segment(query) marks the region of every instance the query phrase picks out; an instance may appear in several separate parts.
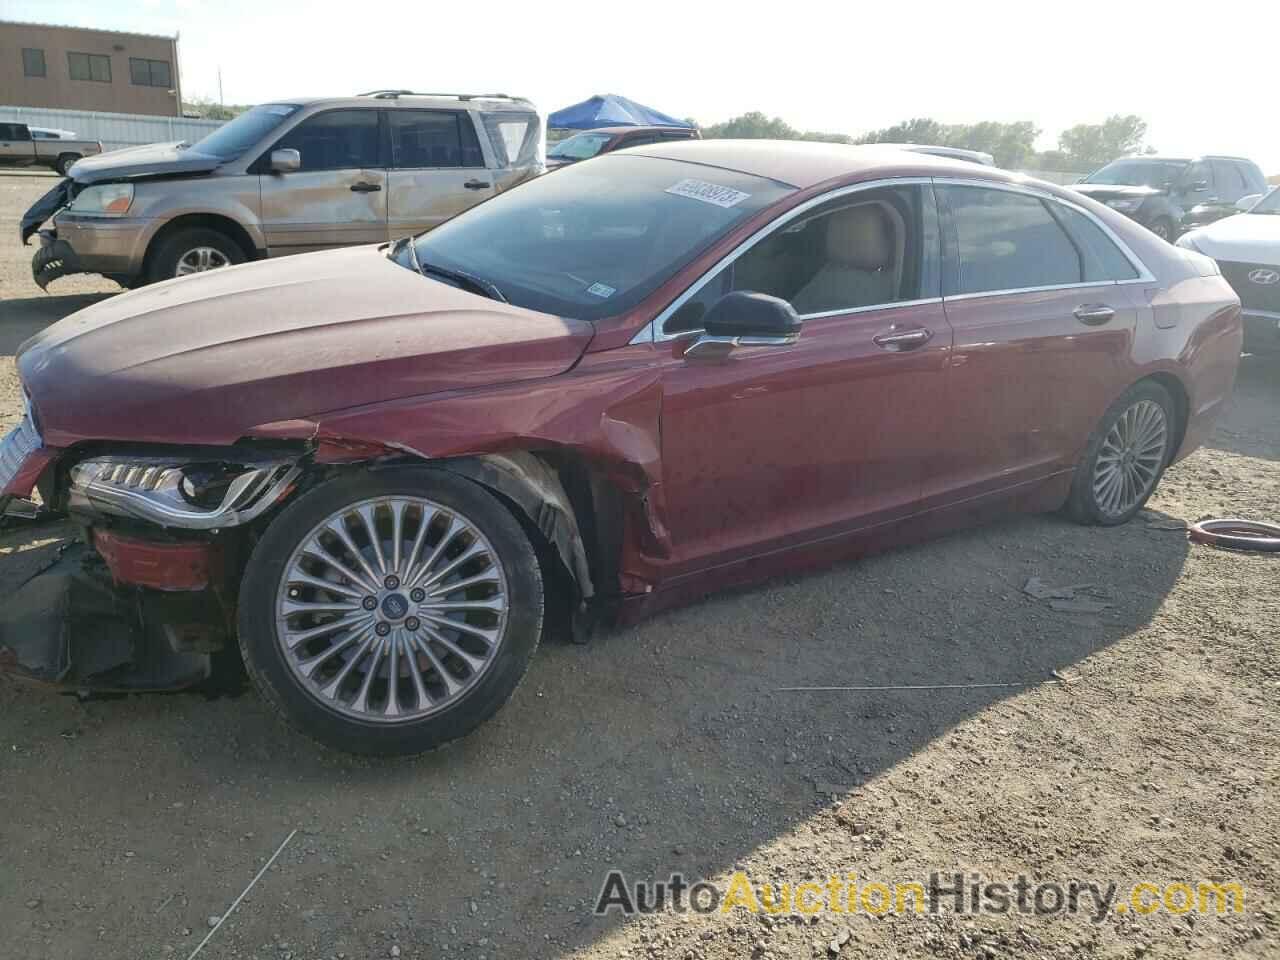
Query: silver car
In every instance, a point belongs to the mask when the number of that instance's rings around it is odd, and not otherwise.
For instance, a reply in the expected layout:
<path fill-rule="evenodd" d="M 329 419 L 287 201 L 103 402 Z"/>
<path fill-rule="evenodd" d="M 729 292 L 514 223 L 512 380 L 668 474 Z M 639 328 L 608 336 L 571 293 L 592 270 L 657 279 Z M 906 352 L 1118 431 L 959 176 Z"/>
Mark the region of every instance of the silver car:
<path fill-rule="evenodd" d="M 19 232 L 24 243 L 39 230 L 41 248 L 32 260 L 33 278 L 43 288 L 55 278 L 72 273 L 98 273 L 130 286 L 263 258 L 335 247 L 386 241 L 427 230 L 496 193 L 542 173 L 542 126 L 536 110 L 527 100 L 503 95 L 440 95 L 388 89 L 343 99 L 299 99 L 258 105 L 196 142 L 159 144 L 117 151 L 75 163 L 68 177 L 28 210 Z M 52 228 L 38 230 L 51 216 Z"/>

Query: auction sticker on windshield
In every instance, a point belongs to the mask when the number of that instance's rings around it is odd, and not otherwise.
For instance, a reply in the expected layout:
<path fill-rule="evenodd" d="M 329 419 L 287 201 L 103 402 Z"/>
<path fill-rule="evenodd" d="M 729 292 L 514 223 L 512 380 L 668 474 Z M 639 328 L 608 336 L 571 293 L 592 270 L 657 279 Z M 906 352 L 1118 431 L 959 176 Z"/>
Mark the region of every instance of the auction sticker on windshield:
<path fill-rule="evenodd" d="M 664 192 L 712 204 L 724 208 L 732 207 L 750 197 L 749 194 L 724 186 L 696 179 L 687 178 L 668 188 Z"/>

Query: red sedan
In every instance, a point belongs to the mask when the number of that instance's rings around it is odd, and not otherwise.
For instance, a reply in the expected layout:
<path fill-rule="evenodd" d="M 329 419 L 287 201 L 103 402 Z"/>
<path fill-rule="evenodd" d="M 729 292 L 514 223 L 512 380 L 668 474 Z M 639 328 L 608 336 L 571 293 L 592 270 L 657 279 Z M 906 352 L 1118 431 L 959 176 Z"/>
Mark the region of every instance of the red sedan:
<path fill-rule="evenodd" d="M 169 281 L 86 308 L 31 339 L 18 356 L 31 413 L 0 448 L 0 494 L 23 499 L 38 484 L 44 503 L 70 511 L 87 529 L 87 544 L 14 597 L 0 616 L 0 660 L 11 670 L 79 689 L 167 689 L 204 680 L 220 652 L 240 652 L 266 699 L 309 735 L 344 750 L 388 754 L 424 751 L 471 731 L 512 696 L 548 623 L 577 634 L 707 592 L 927 535 L 997 512 L 1065 509 L 1084 524 L 1123 524 L 1144 505 L 1168 465 L 1202 444 L 1231 390 L 1242 340 L 1238 300 L 1210 259 L 1171 246 L 1122 216 L 1077 194 L 980 166 L 891 150 L 805 143 L 696 141 L 637 148 L 526 183 L 414 239 L 246 265 Z"/>

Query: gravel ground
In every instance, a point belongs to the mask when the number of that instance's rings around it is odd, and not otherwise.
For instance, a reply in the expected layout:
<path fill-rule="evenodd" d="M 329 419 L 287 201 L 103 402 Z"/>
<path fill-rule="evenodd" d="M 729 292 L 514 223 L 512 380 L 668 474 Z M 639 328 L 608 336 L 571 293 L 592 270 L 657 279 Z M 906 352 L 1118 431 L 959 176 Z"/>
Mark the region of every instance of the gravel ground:
<path fill-rule="evenodd" d="M 1171 471 L 1145 514 L 1122 529 L 1083 529 L 1052 516 L 1016 519 L 820 573 L 714 598 L 580 647 L 544 646 L 517 697 L 495 720 L 455 747 L 416 762 L 364 762 L 326 752 L 280 726 L 255 694 L 211 700 L 192 694 L 81 702 L 0 679 L 0 954 L 13 957 L 186 957 L 292 829 L 296 838 L 200 955 L 207 958 L 753 957 L 1280 956 L 1276 875 L 1280 860 L 1280 724 L 1280 563 L 1188 544 L 1178 522 L 1207 514 L 1275 517 L 1280 511 L 1280 385 L 1276 364 L 1246 357 L 1232 407 L 1207 447 Z M 1083 917 L 825 915 L 814 920 L 669 912 L 628 921 L 593 918 L 590 907 L 611 867 L 637 878 L 725 879 L 738 868 L 759 883 L 855 874 L 863 881 L 926 880 L 930 871 L 978 873 L 988 880 L 1240 881 L 1247 889 L 1244 913 L 1221 918 L 1113 913 L 1097 923 Z M 59 280 L 45 296 L 30 281 L 27 250 L 13 242 L 18 216 L 53 180 L 0 175 L 0 428 L 20 416 L 11 354 L 28 334 L 116 290 L 112 283 L 86 278 Z M 13 590 L 67 532 L 58 527 L 0 535 L 0 599 Z M 1094 584 L 1088 594 L 1110 605 L 1099 613 L 1062 612 L 1022 591 L 1031 576 L 1053 584 Z M 1019 683 L 1027 686 L 827 693 L 779 692 L 783 686 Z"/>

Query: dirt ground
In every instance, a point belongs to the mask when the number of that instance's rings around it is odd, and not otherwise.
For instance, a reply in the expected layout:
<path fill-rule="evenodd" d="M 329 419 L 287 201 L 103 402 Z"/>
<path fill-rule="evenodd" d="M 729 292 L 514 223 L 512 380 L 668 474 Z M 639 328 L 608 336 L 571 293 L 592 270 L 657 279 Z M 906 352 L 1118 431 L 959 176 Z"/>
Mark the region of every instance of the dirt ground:
<path fill-rule="evenodd" d="M 0 955 L 16 958 L 185 958 L 291 831 L 298 835 L 199 956 L 207 958 L 646 957 L 1171 957 L 1280 957 L 1280 721 L 1280 561 L 1188 544 L 1178 522 L 1211 514 L 1280 517 L 1280 366 L 1246 357 L 1232 407 L 1207 447 L 1170 471 L 1147 512 L 1122 529 L 1084 529 L 1054 516 L 1016 518 L 924 545 L 706 601 L 602 638 L 585 648 L 546 644 L 513 702 L 475 735 L 439 754 L 412 762 L 365 762 L 326 752 L 281 727 L 255 694 L 211 700 L 192 694 L 82 702 L 0 680 Z M 1082 917 L 827 914 L 816 919 L 669 912 L 627 921 L 590 913 L 608 869 L 635 879 L 726 879 L 740 868 L 759 884 L 843 876 L 889 882 L 975 872 L 987 880 L 1191 881 L 1236 880 L 1247 889 L 1244 912 L 1217 918 L 1163 912 Z M 107 281 L 74 278 L 39 292 L 15 236 L 18 217 L 51 179 L 0 175 L 0 429 L 20 416 L 12 356 L 25 336 L 115 290 Z M 0 534 L 0 603 L 66 532 L 57 527 Z M 1062 612 L 1022 591 L 1030 576 L 1052 584 L 1086 584 L 1110 606 L 1098 613 Z M 900 686 L 1023 683 L 925 691 L 781 692 L 780 687 L 814 685 Z"/>

